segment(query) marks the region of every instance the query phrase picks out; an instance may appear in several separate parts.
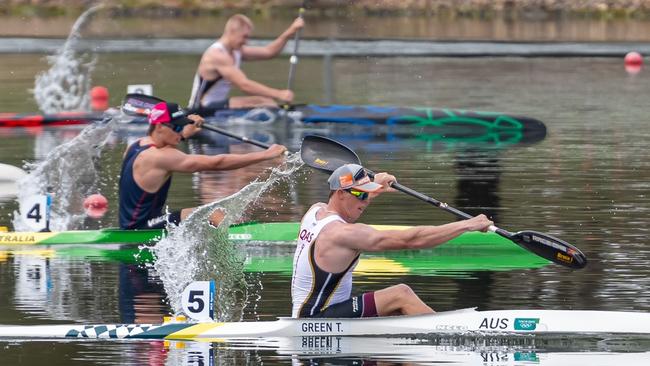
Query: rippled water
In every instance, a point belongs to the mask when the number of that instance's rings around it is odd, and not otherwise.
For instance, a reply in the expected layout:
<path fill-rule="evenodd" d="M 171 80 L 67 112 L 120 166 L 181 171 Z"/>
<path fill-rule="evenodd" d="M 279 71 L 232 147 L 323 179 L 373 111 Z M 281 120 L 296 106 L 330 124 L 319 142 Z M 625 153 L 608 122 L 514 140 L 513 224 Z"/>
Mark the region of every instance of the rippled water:
<path fill-rule="evenodd" d="M 320 102 L 330 93 L 338 103 L 434 106 L 511 112 L 544 120 L 549 132 L 544 140 L 531 145 L 501 146 L 452 143 L 444 140 L 394 139 L 368 131 L 339 130 L 336 135 L 357 152 L 368 167 L 393 173 L 401 183 L 472 213 L 487 212 L 501 226 L 512 231 L 531 229 L 554 234 L 579 246 L 589 256 L 589 267 L 575 272 L 553 265 L 531 265 L 525 269 L 464 268 L 462 259 L 449 270 L 435 270 L 453 259 L 442 261 L 433 252 L 401 253 L 401 260 L 386 254 L 386 258 L 409 266 L 408 257 L 420 257 L 422 270 L 403 271 L 394 266 L 359 274 L 355 292 L 372 290 L 400 282 L 407 283 L 437 311 L 476 306 L 482 309 L 529 308 L 650 311 L 648 229 L 649 194 L 647 94 L 650 90 L 647 69 L 636 75 L 626 74 L 621 60 L 593 58 L 489 58 L 467 59 L 413 58 L 335 58 L 328 70 L 320 59 L 302 59 L 295 84 L 299 101 Z M 135 263 L 132 254 L 107 248 L 95 252 L 49 250 L 0 253 L 0 324 L 35 324 L 69 322 L 155 322 L 170 310 L 158 274 Z M 647 344 L 573 343 L 565 340 L 527 344 L 485 344 L 485 340 L 452 342 L 443 340 L 397 341 L 375 341 L 376 349 L 391 349 L 394 354 L 349 357 L 421 362 L 430 361 L 476 364 L 521 364 L 531 359 L 541 363 L 574 359 L 576 364 L 648 364 Z M 0 342 L 0 357 L 10 363 L 97 364 L 183 363 L 191 353 L 188 349 L 158 343 Z M 110 86 L 116 105 L 127 83 L 152 82 L 156 95 L 181 102 L 187 97 L 196 57 L 173 55 L 101 55 L 92 81 Z M 260 221 L 298 221 L 310 204 L 328 197 L 324 174 L 306 171 L 296 176 L 295 182 L 275 185 L 245 215 Z M 263 172 L 258 166 L 236 171 L 175 176 L 169 202 L 173 208 L 202 205 L 235 192 Z M 244 272 L 252 296 L 243 318 L 266 320 L 290 314 L 289 271 Z M 48 130 L 2 130 L 1 162 L 14 164 L 42 160 L 58 145 L 78 135 L 79 127 Z M 383 224 L 439 224 L 455 219 L 451 215 L 398 193 L 379 198 L 364 215 L 363 222 Z M 1 77 L 0 90 L 6 111 L 29 111 L 35 108 L 27 93 L 34 78 L 11 76 L 46 67 L 38 55 L 0 55 L 0 68 L 14 73 Z M 100 190 L 111 201 L 109 215 L 99 222 L 88 219 L 81 224 L 87 227 L 116 225 L 117 173 L 126 142 L 145 132 L 139 130 L 114 133 L 99 157 Z M 283 364 L 289 362 L 291 347 L 215 344 L 210 348 L 196 351 L 222 363 Z M 236 131 L 298 149 L 301 136 L 312 130 L 280 126 L 264 128 L 242 127 Z M 187 147 L 194 153 L 207 153 L 256 151 L 256 147 L 240 144 L 225 145 L 226 139 L 208 134 Z M 286 59 L 246 66 L 250 76 L 279 86 L 286 82 Z M 240 250 L 248 258 L 290 257 L 291 246 L 272 249 L 253 246 Z M 340 352 L 319 349 L 338 363 L 361 345 L 343 345 Z M 0 205 L 0 225 L 8 225 L 16 204 L 9 199 Z M 331 71 L 333 88 L 328 91 L 322 77 Z M 631 350 L 637 353 L 603 355 L 595 352 Z M 39 351 L 48 348 L 47 357 Z"/>

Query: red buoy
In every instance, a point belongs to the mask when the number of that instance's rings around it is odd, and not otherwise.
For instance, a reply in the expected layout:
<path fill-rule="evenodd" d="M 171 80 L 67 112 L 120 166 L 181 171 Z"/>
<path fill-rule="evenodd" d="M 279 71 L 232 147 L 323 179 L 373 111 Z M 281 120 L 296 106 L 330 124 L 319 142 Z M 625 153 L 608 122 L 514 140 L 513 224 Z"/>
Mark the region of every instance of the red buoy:
<path fill-rule="evenodd" d="M 87 215 L 92 218 L 102 218 L 108 209 L 108 201 L 103 195 L 99 194 L 92 194 L 85 199 L 83 203 L 84 208 Z"/>
<path fill-rule="evenodd" d="M 632 52 L 627 53 L 624 59 L 625 69 L 629 74 L 635 74 L 639 73 L 642 67 L 643 63 L 643 58 L 641 54 L 637 52 L 632 51 Z"/>

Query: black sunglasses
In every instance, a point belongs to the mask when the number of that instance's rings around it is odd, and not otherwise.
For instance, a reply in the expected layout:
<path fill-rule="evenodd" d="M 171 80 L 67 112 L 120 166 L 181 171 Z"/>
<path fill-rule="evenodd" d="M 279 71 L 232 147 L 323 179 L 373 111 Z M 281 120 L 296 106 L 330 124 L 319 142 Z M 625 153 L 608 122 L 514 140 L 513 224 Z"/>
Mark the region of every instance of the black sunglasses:
<path fill-rule="evenodd" d="M 161 123 L 165 126 L 171 129 L 175 132 L 177 133 L 181 133 L 183 131 L 184 127 L 184 126 L 177 125 L 170 123 Z"/>

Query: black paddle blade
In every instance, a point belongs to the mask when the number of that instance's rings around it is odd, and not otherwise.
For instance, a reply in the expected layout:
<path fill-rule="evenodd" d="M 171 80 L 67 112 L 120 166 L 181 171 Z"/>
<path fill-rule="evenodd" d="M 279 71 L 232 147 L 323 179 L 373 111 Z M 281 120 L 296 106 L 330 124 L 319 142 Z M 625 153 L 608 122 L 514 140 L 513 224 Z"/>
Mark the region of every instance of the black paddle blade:
<path fill-rule="evenodd" d="M 542 233 L 534 231 L 521 231 L 510 235 L 510 239 L 519 245 L 532 252 L 555 263 L 569 268 L 580 269 L 585 267 L 587 263 L 587 258 L 578 248 L 558 238 Z"/>
<path fill-rule="evenodd" d="M 124 114 L 134 116 L 145 117 L 149 115 L 153 107 L 157 104 L 164 101 L 156 97 L 147 95 L 130 93 L 126 95 L 123 101 L 121 109 Z"/>
<path fill-rule="evenodd" d="M 301 147 L 301 157 L 304 162 L 310 166 L 325 172 L 331 173 L 339 167 L 349 163 L 361 165 L 360 159 L 353 150 L 342 144 L 334 140 L 325 137 L 314 135 L 306 135 L 303 139 Z"/>

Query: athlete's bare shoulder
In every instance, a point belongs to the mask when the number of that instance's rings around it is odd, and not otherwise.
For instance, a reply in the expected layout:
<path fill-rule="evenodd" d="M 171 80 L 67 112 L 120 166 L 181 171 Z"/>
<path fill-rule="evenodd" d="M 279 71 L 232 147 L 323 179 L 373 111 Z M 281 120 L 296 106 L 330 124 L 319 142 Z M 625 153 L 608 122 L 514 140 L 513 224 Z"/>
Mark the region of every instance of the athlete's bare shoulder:
<path fill-rule="evenodd" d="M 232 54 L 228 52 L 224 49 L 215 47 L 209 47 L 204 53 L 202 58 L 202 62 L 217 62 L 221 64 L 234 64 L 234 58 Z"/>
<path fill-rule="evenodd" d="M 216 77 L 220 74 L 219 70 L 223 68 L 233 67 L 235 64 L 234 58 L 229 53 L 222 49 L 214 47 L 211 47 L 205 51 L 202 57 L 198 68 L 201 76 L 206 79 L 212 79 Z"/>

